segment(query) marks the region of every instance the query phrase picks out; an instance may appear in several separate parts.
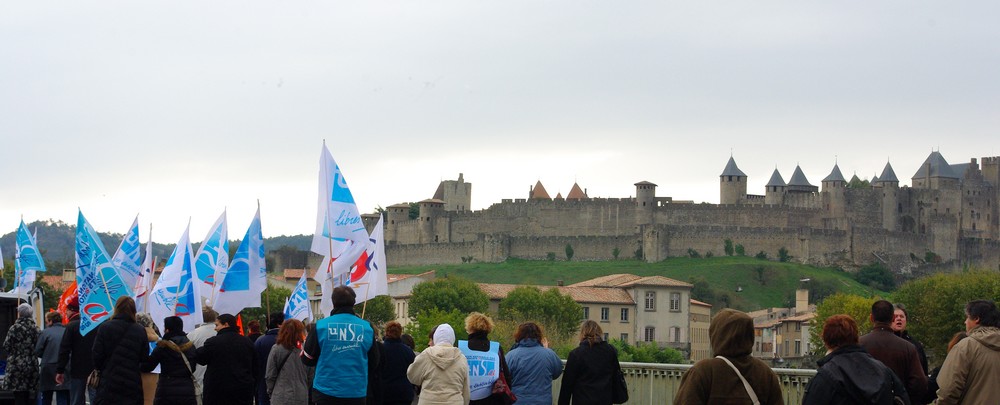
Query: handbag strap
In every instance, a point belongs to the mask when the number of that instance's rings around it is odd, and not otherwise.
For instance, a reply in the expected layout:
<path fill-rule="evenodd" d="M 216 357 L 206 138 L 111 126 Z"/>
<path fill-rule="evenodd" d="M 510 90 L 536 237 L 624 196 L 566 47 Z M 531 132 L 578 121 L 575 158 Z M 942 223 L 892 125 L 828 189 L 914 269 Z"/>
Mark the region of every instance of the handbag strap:
<path fill-rule="evenodd" d="M 164 339 L 165 344 L 172 350 L 180 354 L 180 357 L 194 379 L 193 370 L 184 352 L 172 341 Z"/>
<path fill-rule="evenodd" d="M 283 367 L 291 355 L 294 351 L 294 347 L 293 349 L 289 350 L 288 354 L 286 354 L 286 356 L 279 366 L 276 373 L 276 377 L 279 376 Z"/>
<path fill-rule="evenodd" d="M 716 356 L 716 358 L 721 359 L 731 368 L 732 368 L 742 382 L 746 391 L 750 397 L 754 405 L 759 405 L 760 403 L 757 396 L 752 388 L 748 382 L 735 366 L 731 362 L 729 359 L 723 356 Z"/>

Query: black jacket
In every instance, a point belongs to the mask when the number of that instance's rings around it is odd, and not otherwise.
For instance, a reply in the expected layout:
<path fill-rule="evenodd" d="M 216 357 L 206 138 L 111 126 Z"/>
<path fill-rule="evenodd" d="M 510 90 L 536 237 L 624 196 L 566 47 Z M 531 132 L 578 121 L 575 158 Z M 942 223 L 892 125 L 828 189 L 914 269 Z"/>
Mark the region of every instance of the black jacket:
<path fill-rule="evenodd" d="M 856 404 L 893 405 L 893 396 L 898 396 L 906 402 L 908 398 L 903 384 L 889 368 L 874 358 L 858 345 L 849 345 L 837 349 L 818 361 L 819 369 L 816 376 L 808 384 L 802 401 L 803 405 L 849 405 Z"/>
<path fill-rule="evenodd" d="M 895 334 L 898 336 L 914 345 L 917 351 L 918 356 L 925 375 L 930 375 L 931 371 L 928 364 L 925 350 L 922 344 L 909 335 L 908 331 L 905 330 Z M 914 404 L 928 404 L 932 402 L 937 398 L 936 393 L 938 387 L 935 380 L 928 378 L 928 387 L 920 401 L 913 401 Z"/>
<path fill-rule="evenodd" d="M 253 346 L 247 338 L 240 335 L 235 327 L 221 329 L 216 336 L 208 339 L 202 347 L 196 350 L 196 358 L 198 363 L 207 366 L 204 381 L 204 399 L 203 403 L 223 405 L 228 404 L 244 404 L 248 405 L 252 403 L 255 385 L 254 372 L 257 362 Z"/>
<path fill-rule="evenodd" d="M 187 358 L 192 370 L 197 366 L 195 355 L 195 348 L 185 334 L 168 333 L 157 344 L 147 361 L 142 363 L 142 372 L 151 372 L 158 364 L 161 368 L 154 398 L 154 404 L 173 405 L 192 405 L 196 404 L 194 385 L 191 372 L 181 357 L 182 354 L 165 342 L 171 341 Z"/>
<path fill-rule="evenodd" d="M 255 394 L 257 399 L 258 405 L 269 405 L 270 401 L 267 392 L 265 378 L 266 365 L 271 350 L 276 343 L 277 335 L 280 328 L 274 328 L 266 331 L 266 333 L 258 338 L 253 342 L 256 358 L 256 367 L 254 371 L 254 376 L 256 381 L 256 387 Z"/>
<path fill-rule="evenodd" d="M 415 354 L 413 350 L 399 339 L 384 339 L 384 352 L 381 380 L 383 392 L 383 404 L 411 404 L 414 396 L 414 387 L 406 377 L 407 368 L 414 362 Z"/>
<path fill-rule="evenodd" d="M 68 369 L 70 378 L 81 379 L 85 379 L 94 368 L 93 357 L 92 351 L 97 334 L 97 330 L 93 330 L 87 335 L 83 337 L 80 333 L 80 325 L 79 314 L 72 317 L 66 326 L 60 346 L 59 360 L 56 369 L 56 373 L 65 373 Z"/>
<path fill-rule="evenodd" d="M 130 404 L 142 405 L 143 401 L 143 393 L 140 372 L 140 363 L 148 359 L 149 345 L 145 329 L 127 316 L 119 315 L 107 320 L 97 329 L 93 350 L 94 367 L 101 371 L 101 378 L 94 404 L 98 405 L 107 404 L 111 405 Z"/>
<path fill-rule="evenodd" d="M 616 373 L 619 366 L 615 348 L 604 341 L 598 342 L 592 346 L 585 339 L 579 346 L 571 351 L 568 357 L 563 374 L 558 400 L 558 405 L 567 405 L 571 403 L 575 405 L 589 404 L 602 405 L 612 405 L 612 378 Z"/>

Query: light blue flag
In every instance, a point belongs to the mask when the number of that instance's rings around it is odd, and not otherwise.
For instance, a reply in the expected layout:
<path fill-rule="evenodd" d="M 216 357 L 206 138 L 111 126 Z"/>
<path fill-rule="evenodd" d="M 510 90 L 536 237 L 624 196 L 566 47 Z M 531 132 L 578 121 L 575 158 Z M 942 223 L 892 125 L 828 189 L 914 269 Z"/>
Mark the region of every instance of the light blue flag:
<path fill-rule="evenodd" d="M 212 296 L 216 283 L 226 272 L 229 266 L 229 245 L 226 212 L 224 211 L 210 229 L 208 234 L 200 246 L 195 256 L 195 268 L 200 289 L 201 296 L 213 301 Z"/>
<path fill-rule="evenodd" d="M 41 256 L 34 238 L 28 230 L 25 224 L 22 220 L 17 231 L 16 242 L 18 247 L 16 257 L 19 262 L 23 272 L 31 271 L 46 272 L 45 263 Z"/>
<path fill-rule="evenodd" d="M 80 312 L 80 334 L 86 335 L 111 316 L 116 302 L 121 296 L 132 296 L 131 287 L 124 283 L 111 261 L 110 257 L 98 235 L 80 211 L 78 218 L 76 237 L 76 273 L 78 288 Z"/>
<path fill-rule="evenodd" d="M 131 288 L 135 288 L 136 282 L 140 275 L 142 261 L 141 254 L 141 243 L 139 238 L 138 215 L 129 230 L 124 236 L 122 241 L 115 254 L 112 258 L 112 263 L 118 271 L 125 284 Z"/>
<path fill-rule="evenodd" d="M 260 210 L 259 207 L 250 225 L 233 258 L 231 266 L 220 278 L 215 295 L 213 308 L 220 314 L 225 313 L 236 314 L 245 308 L 251 308 L 260 307 L 261 294 L 266 287 L 266 275 L 265 252 L 261 227 Z"/>
<path fill-rule="evenodd" d="M 307 272 L 304 270 L 302 275 L 296 286 L 285 305 L 284 314 L 284 319 L 297 319 L 303 321 L 312 320 L 312 316 L 308 299 Z"/>

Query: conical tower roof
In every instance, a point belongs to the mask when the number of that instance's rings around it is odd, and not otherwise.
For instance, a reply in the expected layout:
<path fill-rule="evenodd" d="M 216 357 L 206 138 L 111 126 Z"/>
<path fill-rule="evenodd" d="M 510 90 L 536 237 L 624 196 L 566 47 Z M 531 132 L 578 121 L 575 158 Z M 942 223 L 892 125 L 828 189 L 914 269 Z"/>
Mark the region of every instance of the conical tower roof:
<path fill-rule="evenodd" d="M 557 194 L 555 198 L 556 199 L 563 199 L 561 192 L 557 192 Z"/>
<path fill-rule="evenodd" d="M 884 182 L 899 182 L 899 181 L 890 163 L 888 161 L 881 174 L 877 179 L 873 179 L 873 184 L 875 181 Z"/>
<path fill-rule="evenodd" d="M 838 164 L 835 164 L 831 172 L 827 177 L 822 180 L 822 182 L 838 181 L 842 182 L 846 182 L 846 181 L 840 169 Z"/>
<path fill-rule="evenodd" d="M 809 183 L 799 165 L 797 165 L 787 185 L 790 186 L 801 186 L 816 187 Z"/>
<path fill-rule="evenodd" d="M 873 175 L 873 177 L 870 182 L 870 184 L 872 184 L 876 183 L 880 181 L 880 179 L 878 175 Z"/>
<path fill-rule="evenodd" d="M 779 172 L 777 168 L 776 168 L 773 173 L 766 185 L 766 187 L 779 186 L 785 186 L 786 184 Z"/>
<path fill-rule="evenodd" d="M 852 183 L 857 183 L 861 181 L 861 179 L 855 174 L 854 174 L 849 182 Z"/>
<path fill-rule="evenodd" d="M 959 178 L 961 177 L 954 173 L 951 167 L 939 152 L 933 151 L 928 157 L 913 176 L 912 179 L 931 177 Z M 928 174 L 928 166 L 930 170 Z"/>
<path fill-rule="evenodd" d="M 585 200 L 589 198 L 579 185 L 575 182 L 571 189 L 566 198 L 568 200 Z"/>
<path fill-rule="evenodd" d="M 551 198 L 542 184 L 539 180 L 531 191 L 530 199 L 546 199 L 551 200 Z"/>
<path fill-rule="evenodd" d="M 747 177 L 747 175 L 738 168 L 735 161 L 731 156 L 724 170 L 720 177 L 729 176 L 736 176 Z"/>

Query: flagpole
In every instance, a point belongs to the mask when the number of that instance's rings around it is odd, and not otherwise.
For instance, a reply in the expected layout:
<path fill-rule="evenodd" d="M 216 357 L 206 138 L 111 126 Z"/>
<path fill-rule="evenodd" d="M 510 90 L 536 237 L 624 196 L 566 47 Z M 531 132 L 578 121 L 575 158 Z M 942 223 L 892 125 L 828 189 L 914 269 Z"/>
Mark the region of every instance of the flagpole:
<path fill-rule="evenodd" d="M 149 307 L 149 295 L 151 295 L 153 286 L 152 280 L 155 273 L 156 264 L 158 259 L 155 255 L 151 263 L 151 267 L 149 279 L 147 283 L 146 293 L 144 295 L 144 307 L 148 313 Z"/>
<path fill-rule="evenodd" d="M 370 285 L 370 281 L 366 283 L 365 284 L 366 293 L 365 296 L 365 300 L 363 304 L 362 314 L 361 318 L 364 319 L 365 314 L 368 301 L 369 301 Z"/>
<path fill-rule="evenodd" d="M 116 303 L 113 303 L 111 297 L 107 282 L 103 272 L 101 269 L 97 269 L 97 270 L 101 277 L 105 292 L 107 296 L 109 304 L 110 303 L 114 304 Z M 91 266 L 93 269 L 94 265 L 94 261 L 96 260 L 96 255 L 92 255 L 92 259 Z"/>

